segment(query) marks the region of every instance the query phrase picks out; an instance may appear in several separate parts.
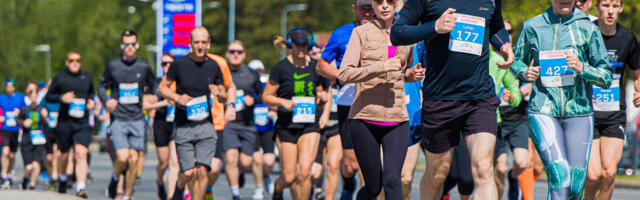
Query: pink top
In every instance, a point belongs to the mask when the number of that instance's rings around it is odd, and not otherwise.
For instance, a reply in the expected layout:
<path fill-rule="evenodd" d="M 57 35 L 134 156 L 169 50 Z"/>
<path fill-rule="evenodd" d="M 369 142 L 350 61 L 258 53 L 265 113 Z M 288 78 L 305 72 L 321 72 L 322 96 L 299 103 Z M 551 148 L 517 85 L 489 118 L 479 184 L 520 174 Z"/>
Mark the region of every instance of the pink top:
<path fill-rule="evenodd" d="M 370 124 L 382 126 L 394 126 L 399 124 L 399 122 L 378 122 L 366 120 L 361 120 L 363 121 Z"/>
<path fill-rule="evenodd" d="M 395 46 L 388 46 L 388 57 L 389 59 L 394 57 L 395 56 L 397 51 L 397 47 Z"/>

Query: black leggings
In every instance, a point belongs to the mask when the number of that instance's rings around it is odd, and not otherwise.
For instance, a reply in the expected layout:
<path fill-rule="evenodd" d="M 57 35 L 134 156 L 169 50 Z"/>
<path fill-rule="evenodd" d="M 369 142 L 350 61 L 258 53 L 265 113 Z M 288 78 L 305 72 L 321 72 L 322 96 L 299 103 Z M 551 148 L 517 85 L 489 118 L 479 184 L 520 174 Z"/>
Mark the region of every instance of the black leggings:
<path fill-rule="evenodd" d="M 449 173 L 444 183 L 443 188 L 443 197 L 447 195 L 451 189 L 458 185 L 458 190 L 461 195 L 469 195 L 473 192 L 474 186 L 471 167 L 470 155 L 466 144 L 462 138 L 460 138 L 460 142 L 458 146 L 454 148 L 453 154 L 451 162 L 450 169 Z"/>
<path fill-rule="evenodd" d="M 401 184 L 401 173 L 407 151 L 410 132 L 410 127 L 406 121 L 394 126 L 382 126 L 370 124 L 356 119 L 349 119 L 349 130 L 357 159 L 360 166 L 360 170 L 364 178 L 365 186 L 360 189 L 357 195 L 357 200 L 365 200 L 376 199 L 383 186 L 385 191 L 385 199 L 403 199 Z M 384 167 L 383 169 L 380 157 L 380 145 L 382 145 L 384 156 Z"/>

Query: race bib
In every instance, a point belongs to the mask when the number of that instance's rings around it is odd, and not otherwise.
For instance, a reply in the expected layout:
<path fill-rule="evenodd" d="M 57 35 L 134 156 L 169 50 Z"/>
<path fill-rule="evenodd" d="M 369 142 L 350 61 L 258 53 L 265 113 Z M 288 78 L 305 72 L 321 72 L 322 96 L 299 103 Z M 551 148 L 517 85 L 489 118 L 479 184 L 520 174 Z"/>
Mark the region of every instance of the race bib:
<path fill-rule="evenodd" d="M 614 79 L 609 89 L 604 89 L 594 85 L 593 88 L 593 105 L 594 111 L 620 111 L 620 92 L 619 79 Z"/>
<path fill-rule="evenodd" d="M 333 113 L 337 112 L 337 105 L 338 95 L 338 91 L 339 90 L 335 89 L 330 90 L 332 91 L 332 102 L 331 111 L 329 111 Z"/>
<path fill-rule="evenodd" d="M 499 106 L 507 106 L 509 105 L 508 102 L 507 102 L 502 99 L 502 95 L 505 89 L 503 85 L 501 85 L 498 96 L 499 100 L 500 98 L 501 104 L 500 102 Z"/>
<path fill-rule="evenodd" d="M 40 130 L 31 130 L 30 132 L 30 136 L 32 144 L 35 145 L 42 145 L 46 143 L 46 139 L 44 133 Z"/>
<path fill-rule="evenodd" d="M 6 112 L 5 113 L 6 122 L 5 124 L 6 126 L 13 127 L 17 125 L 17 113 L 14 111 L 8 111 Z"/>
<path fill-rule="evenodd" d="M 244 105 L 244 95 L 245 95 L 243 90 L 237 90 L 236 93 L 235 110 L 237 111 L 241 111 L 243 110 L 245 106 Z"/>
<path fill-rule="evenodd" d="M 84 99 L 74 98 L 69 105 L 69 109 L 68 112 L 69 116 L 76 118 L 81 118 L 85 115 L 84 114 L 86 107 L 86 100 Z"/>
<path fill-rule="evenodd" d="M 565 52 L 570 50 L 558 50 L 556 51 L 541 51 L 539 55 L 540 73 L 540 77 L 543 87 L 557 87 L 574 85 L 574 71 L 568 67 Z"/>
<path fill-rule="evenodd" d="M 410 95 L 409 94 L 405 94 L 405 104 L 408 104 L 406 105 L 410 104 Z"/>
<path fill-rule="evenodd" d="M 452 14 L 456 16 L 456 24 L 454 29 L 450 33 L 449 50 L 456 52 L 471 54 L 480 56 L 482 52 L 484 39 L 485 27 L 485 18 L 470 15 L 455 13 Z"/>
<path fill-rule="evenodd" d="M 207 104 L 207 96 L 204 95 L 193 99 L 187 103 L 186 107 L 187 113 L 187 118 L 192 121 L 200 121 L 208 117 L 209 115 L 209 108 Z"/>
<path fill-rule="evenodd" d="M 58 125 L 57 124 L 58 121 L 57 121 L 59 113 L 57 112 L 50 112 L 48 115 L 49 122 L 48 125 L 50 128 L 54 128 Z"/>
<path fill-rule="evenodd" d="M 119 103 L 124 104 L 135 104 L 139 103 L 139 94 L 138 83 L 120 83 L 119 86 Z"/>
<path fill-rule="evenodd" d="M 268 108 L 266 107 L 258 107 L 254 108 L 254 120 L 256 124 L 257 125 L 262 126 L 266 126 L 268 123 Z"/>
<path fill-rule="evenodd" d="M 165 121 L 168 122 L 174 122 L 175 116 L 175 107 L 170 105 L 167 105 L 166 110 L 166 116 Z"/>
<path fill-rule="evenodd" d="M 314 123 L 315 121 L 315 112 L 316 110 L 315 97 L 293 97 L 292 100 L 296 103 L 296 107 L 293 110 L 293 115 L 292 122 L 295 123 Z"/>

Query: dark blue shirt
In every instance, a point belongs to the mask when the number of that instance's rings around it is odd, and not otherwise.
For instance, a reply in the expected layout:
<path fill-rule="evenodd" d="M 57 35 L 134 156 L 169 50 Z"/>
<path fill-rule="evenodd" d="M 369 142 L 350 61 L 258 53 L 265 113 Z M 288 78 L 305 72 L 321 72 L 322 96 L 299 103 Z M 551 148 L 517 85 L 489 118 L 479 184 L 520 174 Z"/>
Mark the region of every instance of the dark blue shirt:
<path fill-rule="evenodd" d="M 339 67 L 345 52 L 346 52 L 346 48 L 353 30 L 356 26 L 354 22 L 347 24 L 342 26 L 336 29 L 332 34 L 327 44 L 322 53 L 321 57 L 326 61 L 331 62 L 335 60 L 337 66 Z"/>
<path fill-rule="evenodd" d="M 423 86 L 423 98 L 429 100 L 474 100 L 487 98 L 495 95 L 494 85 L 488 69 L 489 53 L 489 43 L 499 49 L 504 44 L 509 42 L 508 34 L 504 29 L 500 0 L 409 0 L 400 12 L 399 16 L 391 30 L 391 42 L 395 45 L 408 45 L 425 41 L 428 65 Z M 481 56 L 465 53 L 453 52 L 449 50 L 450 34 L 438 34 L 435 30 L 435 21 L 449 8 L 457 9 L 456 13 L 485 18 L 484 37 L 482 43 Z"/>

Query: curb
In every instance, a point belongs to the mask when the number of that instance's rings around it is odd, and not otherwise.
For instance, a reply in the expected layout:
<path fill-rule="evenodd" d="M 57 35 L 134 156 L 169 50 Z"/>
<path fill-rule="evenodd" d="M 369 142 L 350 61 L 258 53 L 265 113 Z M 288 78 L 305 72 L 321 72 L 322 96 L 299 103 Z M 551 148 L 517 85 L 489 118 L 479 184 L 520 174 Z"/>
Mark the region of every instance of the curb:
<path fill-rule="evenodd" d="M 617 181 L 616 179 L 615 183 L 615 187 L 613 188 L 620 189 L 625 189 L 640 190 L 640 182 L 630 181 Z M 545 177 L 541 177 L 535 182 L 547 183 L 547 178 Z"/>

